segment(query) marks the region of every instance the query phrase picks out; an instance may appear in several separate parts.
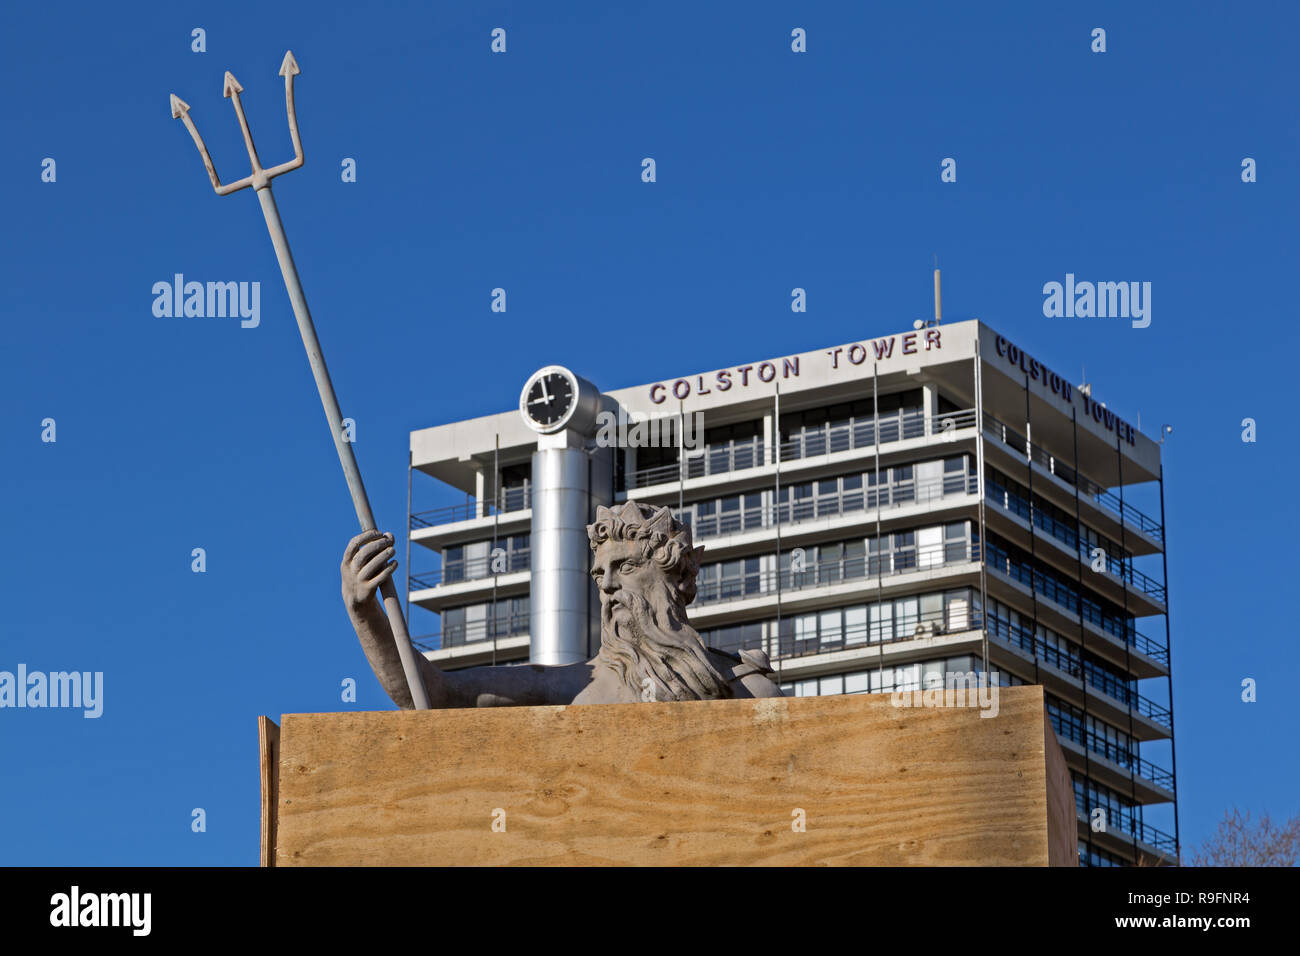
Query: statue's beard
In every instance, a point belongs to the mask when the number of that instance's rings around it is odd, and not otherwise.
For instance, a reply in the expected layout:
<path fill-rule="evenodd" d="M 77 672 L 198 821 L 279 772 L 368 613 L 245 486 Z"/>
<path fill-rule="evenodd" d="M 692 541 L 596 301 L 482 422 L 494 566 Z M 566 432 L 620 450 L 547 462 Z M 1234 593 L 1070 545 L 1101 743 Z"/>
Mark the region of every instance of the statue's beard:
<path fill-rule="evenodd" d="M 599 664 L 612 670 L 624 686 L 635 693 L 635 699 L 662 701 L 731 698 L 733 693 L 727 678 L 714 667 L 698 634 L 687 621 L 684 608 L 662 584 L 663 593 L 655 601 L 638 592 L 622 590 L 602 604 L 601 652 L 598 656 Z M 614 616 L 615 601 L 630 612 Z"/>

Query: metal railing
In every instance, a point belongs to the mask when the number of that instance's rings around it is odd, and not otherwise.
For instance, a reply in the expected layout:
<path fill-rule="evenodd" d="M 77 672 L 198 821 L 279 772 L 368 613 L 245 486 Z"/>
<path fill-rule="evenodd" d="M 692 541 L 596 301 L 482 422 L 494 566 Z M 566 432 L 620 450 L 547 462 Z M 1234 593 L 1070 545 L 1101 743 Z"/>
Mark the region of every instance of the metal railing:
<path fill-rule="evenodd" d="M 817 428 L 806 428 L 780 442 L 779 451 L 781 461 L 792 461 L 845 451 L 869 448 L 902 440 L 952 432 L 974 426 L 976 419 L 975 411 L 971 409 L 933 415 L 928 419 L 920 409 L 904 409 L 883 415 L 834 423 L 829 422 Z M 626 487 L 630 489 L 752 468 L 766 464 L 765 446 L 762 440 L 756 438 L 746 442 L 730 442 L 720 446 L 706 446 L 700 452 L 687 452 L 684 462 L 639 470 L 627 476 Z"/>
<path fill-rule="evenodd" d="M 1093 560 L 1092 545 L 1078 534 L 1077 529 L 1059 520 L 1040 507 L 1032 507 L 1025 497 L 1007 488 L 992 476 L 986 483 L 986 500 L 995 504 L 1033 524 L 1072 549 L 1077 551 L 1084 563 L 1090 565 Z M 1165 586 L 1135 568 L 1130 560 L 1119 560 L 1107 553 L 1105 557 L 1107 571 L 1134 589 L 1153 598 L 1163 604 L 1166 600 L 1167 592 Z"/>
<path fill-rule="evenodd" d="M 805 427 L 782 442 L 780 446 L 781 461 L 788 461 L 814 457 L 857 449 L 863 449 L 928 435 L 949 433 L 957 429 L 974 426 L 976 413 L 973 409 L 929 416 L 928 423 L 924 411 L 917 409 L 900 409 L 899 411 L 878 416 L 827 424 L 814 428 Z"/>
<path fill-rule="evenodd" d="M 766 462 L 764 441 L 756 437 L 745 441 L 731 441 L 717 445 L 707 445 L 695 451 L 686 448 L 683 461 L 636 471 L 626 476 L 626 489 L 642 488 L 651 485 L 743 470 L 761 466 Z"/>
<path fill-rule="evenodd" d="M 1028 630 L 994 613 L 989 613 L 988 618 L 990 636 L 1028 652 L 1077 680 L 1082 672 L 1088 684 L 1126 707 L 1131 705 L 1137 713 L 1172 731 L 1172 715 L 1170 710 L 1143 696 L 1103 671 L 1090 661 L 1082 663 L 1077 654 L 1063 651 L 1038 639 Z"/>
<path fill-rule="evenodd" d="M 530 569 L 530 549 L 522 548 L 501 553 L 495 558 L 490 555 L 469 560 L 446 561 L 441 569 L 411 575 L 412 590 L 419 588 L 430 588 L 442 585 L 489 578 L 497 575 Z"/>
<path fill-rule="evenodd" d="M 1103 804 L 1095 804 L 1095 808 L 1104 810 L 1106 814 L 1105 820 L 1108 829 L 1113 826 L 1123 832 L 1163 852 L 1176 853 L 1176 841 L 1174 837 L 1152 826 L 1137 818 L 1130 812 L 1118 811 Z M 1091 825 L 1091 811 L 1094 807 L 1090 807 L 1076 790 L 1076 808 L 1078 821 Z"/>
<path fill-rule="evenodd" d="M 1012 428 L 986 412 L 984 418 L 985 430 L 1022 456 L 1026 455 L 1049 473 L 1078 488 L 1081 495 L 1101 505 L 1128 524 L 1158 541 L 1163 542 L 1164 534 L 1160 523 L 1071 467 L 1040 446 L 1031 442 Z"/>
<path fill-rule="evenodd" d="M 701 580 L 697 586 L 696 604 L 707 604 L 777 593 L 778 581 L 783 592 L 803 590 L 848 581 L 899 574 L 969 562 L 976 559 L 973 549 L 965 540 L 933 546 L 896 548 L 887 552 L 821 561 L 807 564 L 800 570 L 792 569 L 743 572 L 716 580 Z"/>
<path fill-rule="evenodd" d="M 748 635 L 719 637 L 716 632 L 709 632 L 708 646 L 735 653 L 742 649 L 761 649 L 782 660 L 869 646 L 894 644 L 919 638 L 980 629 L 980 616 L 969 609 L 951 609 L 922 613 L 885 621 L 877 621 L 844 627 L 831 634 L 819 634 L 807 637 L 792 633 L 783 633 L 775 638 L 763 639 L 760 624 Z M 795 631 L 797 626 L 794 617 L 782 619 L 782 627 Z"/>
<path fill-rule="evenodd" d="M 497 639 L 528 634 L 529 628 L 529 614 L 512 614 L 499 616 L 495 621 L 486 620 L 444 627 L 439 631 L 413 637 L 412 642 L 419 650 L 430 651 L 492 641 Z"/>
<path fill-rule="evenodd" d="M 1170 792 L 1174 791 L 1174 778 L 1170 772 L 1133 753 L 1130 749 L 1090 731 L 1085 731 L 1080 722 L 1048 703 L 1049 718 L 1057 734 L 1085 747 L 1089 751 L 1108 760 L 1126 770 L 1130 770 L 1143 779 Z"/>
<path fill-rule="evenodd" d="M 1167 667 L 1169 662 L 1168 647 L 1158 643 L 1136 630 L 1132 623 L 1105 613 L 1099 605 L 1050 576 L 1009 555 L 1007 551 L 993 543 L 988 543 L 986 568 L 997 571 L 1026 586 L 1042 597 L 1091 623 L 1142 653 Z"/>
<path fill-rule="evenodd" d="M 972 475 L 954 474 L 927 481 L 909 480 L 881 486 L 852 489 L 838 488 L 835 492 L 823 493 L 779 503 L 700 515 L 697 503 L 682 510 L 673 509 L 674 515 L 692 528 L 693 537 L 697 540 L 810 520 L 875 510 L 878 504 L 882 508 L 893 508 L 924 503 L 950 495 L 973 494 L 978 491 L 978 478 Z"/>
<path fill-rule="evenodd" d="M 479 500 L 467 494 L 464 503 L 427 510 L 411 514 L 409 520 L 410 530 L 501 514 L 527 509 L 531 506 L 531 483 L 520 486 L 502 489 L 495 500 L 483 500 L 480 514 Z"/>

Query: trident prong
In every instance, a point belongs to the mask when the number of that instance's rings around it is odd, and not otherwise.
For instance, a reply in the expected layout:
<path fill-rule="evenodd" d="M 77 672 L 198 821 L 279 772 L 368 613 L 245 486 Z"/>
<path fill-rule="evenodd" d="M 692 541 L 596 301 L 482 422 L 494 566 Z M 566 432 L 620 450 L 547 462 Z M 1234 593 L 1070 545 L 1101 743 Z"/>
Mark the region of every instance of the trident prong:
<path fill-rule="evenodd" d="M 291 50 L 286 52 L 279 73 L 285 80 L 286 109 L 290 135 L 295 154 L 294 159 L 268 169 L 263 169 L 255 147 L 239 94 L 243 92 L 243 87 L 230 71 L 225 72 L 223 83 L 223 96 L 231 99 L 250 159 L 252 170 L 250 175 L 231 184 L 222 185 L 208 150 L 189 113 L 191 106 L 172 93 L 170 99 L 172 117 L 181 119 L 195 142 L 216 193 L 223 196 L 251 186 L 259 190 L 265 187 L 271 179 L 301 167 L 305 160 L 296 115 L 294 100 L 294 77 L 301 72 Z"/>
<path fill-rule="evenodd" d="M 304 162 L 304 155 L 297 123 L 294 96 L 293 78 L 301 72 L 292 51 L 286 51 L 279 73 L 285 80 L 286 109 L 292 143 L 295 153 L 294 159 L 274 167 L 266 172 L 268 180 L 284 173 L 301 167 Z"/>
<path fill-rule="evenodd" d="M 223 95 L 232 100 L 252 166 L 252 174 L 229 185 L 222 185 L 206 147 L 189 114 L 190 106 L 173 94 L 170 99 L 172 116 L 183 121 L 198 148 L 216 194 L 224 196 L 252 185 L 258 196 L 307 355 L 362 531 L 374 530 L 376 525 L 350 440 L 345 439 L 343 419 L 270 184 L 270 179 L 304 165 L 304 157 L 294 106 L 293 79 L 301 72 L 291 51 L 287 51 L 279 72 L 285 79 L 286 105 L 290 133 L 295 153 L 294 159 L 265 171 L 260 164 L 239 95 L 243 88 L 228 70 L 224 76 Z M 415 708 L 429 709 L 430 701 L 391 575 L 379 586 L 383 604 Z"/>

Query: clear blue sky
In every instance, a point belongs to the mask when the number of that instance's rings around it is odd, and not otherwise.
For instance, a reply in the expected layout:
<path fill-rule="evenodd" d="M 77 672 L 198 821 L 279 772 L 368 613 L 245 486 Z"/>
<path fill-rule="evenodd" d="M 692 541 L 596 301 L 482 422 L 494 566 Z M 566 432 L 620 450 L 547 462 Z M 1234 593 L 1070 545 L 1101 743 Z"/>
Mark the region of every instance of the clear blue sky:
<path fill-rule="evenodd" d="M 289 47 L 301 65 L 296 98 L 308 165 L 275 184 L 284 218 L 381 526 L 402 532 L 409 430 L 509 408 L 529 371 L 558 360 L 608 389 L 905 330 L 929 309 L 932 255 L 944 270 L 945 319 L 979 317 L 1076 381 L 1085 363 L 1097 397 L 1128 419 L 1176 426 L 1166 451 L 1178 764 L 1184 843 L 1198 843 L 1231 804 L 1285 818 L 1297 807 L 1295 571 L 1296 473 L 1294 280 L 1297 214 L 1296 4 L 929 4 L 63 3 L 7 4 L 0 23 L 0 71 L 7 93 L 0 240 L 5 340 L 0 356 L 0 418 L 5 546 L 0 552 L 0 669 L 104 671 L 104 713 L 0 709 L 0 819 L 8 820 L 0 864 L 255 864 L 258 853 L 257 714 L 392 707 L 368 669 L 339 600 L 338 563 L 355 521 L 253 192 L 217 199 L 167 94 L 182 96 L 228 180 L 248 170 L 221 74 L 234 71 L 265 163 L 290 158 L 278 65 Z M 1152 324 L 1043 317 L 1041 287 L 1070 271 L 1083 278 L 1152 282 Z M 192 279 L 261 282 L 261 326 L 242 330 L 237 320 L 155 318 L 151 286 L 179 272 Z M 790 289 L 807 288 L 808 314 L 791 315 Z M 508 313 L 489 312 L 490 289 L 507 288 Z M 339 703 L 343 678 L 358 679 L 358 703 Z M 507 54 L 488 51 L 493 27 L 507 29 Z M 792 28 L 807 29 L 808 53 L 790 52 Z M 956 158 L 958 182 L 940 183 L 942 158 Z M 1244 677 L 1258 680 L 1258 703 L 1240 702 Z M 1090 52 L 1092 28 L 1107 29 L 1107 53 Z M 190 572 L 192 548 L 207 549 L 207 573 Z M 1258 161 L 1258 183 L 1241 182 L 1242 158 Z M 1241 442 L 1242 418 L 1258 420 L 1258 442 Z M 639 180 L 645 156 L 657 159 L 657 184 Z M 342 158 L 357 160 L 357 183 L 340 182 Z M 192 28 L 206 29 L 207 53 L 191 53 Z M 194 807 L 207 811 L 207 833 L 190 832 Z M 40 441 L 44 418 L 57 420 L 57 443 Z M 41 182 L 43 158 L 56 159 L 56 182 Z"/>

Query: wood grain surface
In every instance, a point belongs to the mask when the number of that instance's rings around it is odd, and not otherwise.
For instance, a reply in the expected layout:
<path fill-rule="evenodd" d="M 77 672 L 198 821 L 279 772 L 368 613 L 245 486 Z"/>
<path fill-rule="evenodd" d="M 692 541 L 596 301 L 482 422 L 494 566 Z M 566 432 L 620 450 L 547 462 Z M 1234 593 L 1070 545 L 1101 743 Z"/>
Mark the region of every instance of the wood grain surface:
<path fill-rule="evenodd" d="M 276 865 L 1075 865 L 1075 804 L 1065 765 L 1046 717 L 1041 686 L 1001 688 L 997 717 L 981 718 L 979 708 L 898 708 L 884 695 L 614 705 L 285 715 L 282 721 L 278 813 L 272 824 Z"/>

